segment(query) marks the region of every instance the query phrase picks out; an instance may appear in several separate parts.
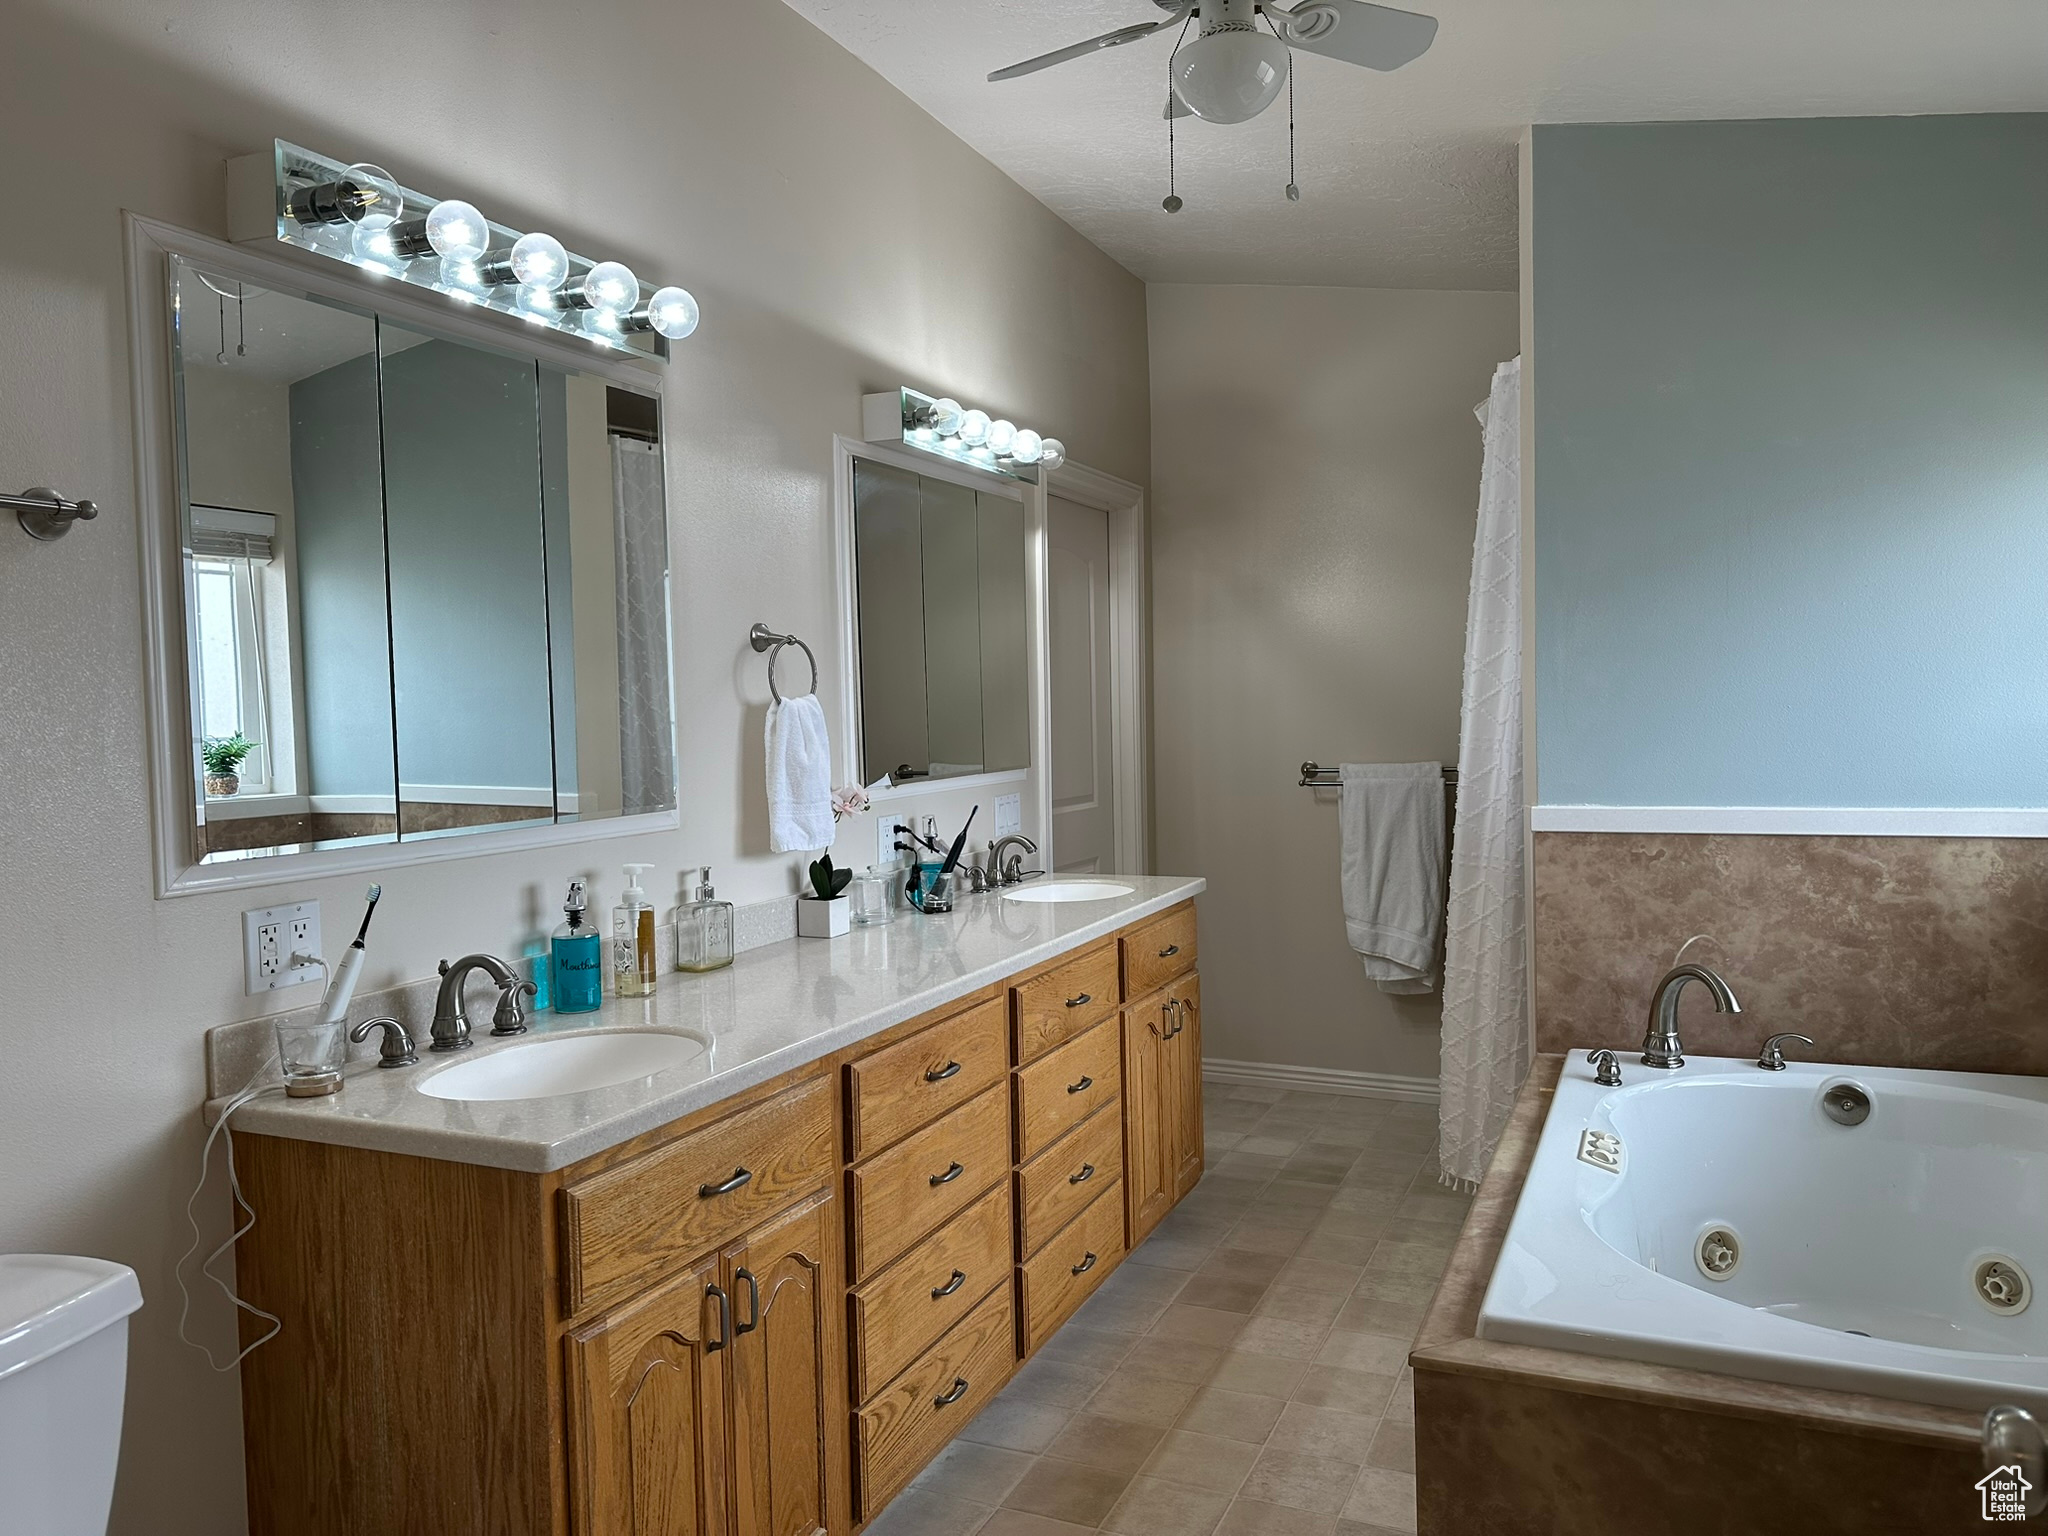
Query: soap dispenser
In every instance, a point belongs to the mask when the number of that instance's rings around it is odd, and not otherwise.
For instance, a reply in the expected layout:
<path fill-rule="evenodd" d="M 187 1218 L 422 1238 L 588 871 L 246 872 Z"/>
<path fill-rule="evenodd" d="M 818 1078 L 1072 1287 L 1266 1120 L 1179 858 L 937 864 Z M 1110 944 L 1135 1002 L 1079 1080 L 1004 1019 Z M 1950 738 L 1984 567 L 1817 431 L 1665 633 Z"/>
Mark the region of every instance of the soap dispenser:
<path fill-rule="evenodd" d="M 643 863 L 624 864 L 627 885 L 614 912 L 612 961 L 616 996 L 637 997 L 653 994 L 656 980 L 655 927 L 654 910 L 641 884 L 641 877 L 654 866 Z"/>
<path fill-rule="evenodd" d="M 704 972 L 730 965 L 734 959 L 732 903 L 716 900 L 709 865 L 699 869 L 699 881 L 692 893 L 692 899 L 679 909 L 676 928 L 676 968 L 681 971 Z"/>
<path fill-rule="evenodd" d="M 567 920 L 555 930 L 552 941 L 553 997 L 555 1012 L 566 1014 L 594 1011 L 601 1005 L 603 991 L 601 941 L 596 928 L 587 922 L 586 883 L 580 878 L 571 881 L 563 909 Z"/>

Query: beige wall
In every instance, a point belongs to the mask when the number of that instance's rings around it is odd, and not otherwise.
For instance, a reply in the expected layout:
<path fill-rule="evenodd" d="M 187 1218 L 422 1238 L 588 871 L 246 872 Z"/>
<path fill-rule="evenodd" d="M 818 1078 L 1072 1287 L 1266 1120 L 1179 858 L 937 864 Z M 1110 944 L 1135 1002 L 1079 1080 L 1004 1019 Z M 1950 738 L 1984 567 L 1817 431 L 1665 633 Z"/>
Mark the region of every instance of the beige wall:
<path fill-rule="evenodd" d="M 1202 938 L 1207 1056 L 1433 1079 L 1437 1070 L 1439 1000 L 1385 996 L 1369 985 L 1345 940 L 1338 894 L 1335 796 L 1296 787 L 1299 762 L 1455 760 L 1466 603 L 1482 445 L 1472 407 L 1486 397 L 1493 368 L 1516 352 L 1517 298 L 1509 293 L 1159 285 L 1149 288 L 1153 422 L 1152 571 L 1156 867 L 1207 875 Z"/>
<path fill-rule="evenodd" d="M 793 890 L 795 859 L 767 856 L 760 741 L 767 688 L 744 631 L 755 618 L 805 634 L 835 676 L 829 501 L 832 433 L 859 434 L 859 395 L 902 382 L 937 388 L 1059 433 L 1077 459 L 1141 482 L 1150 465 L 1143 288 L 778 0 L 675 4 L 399 6 L 362 0 L 172 8 L 125 0 L 21 1 L 6 12 L 0 198 L 17 237 L 0 243 L 0 483 L 47 483 L 99 501 L 104 515 L 55 545 L 0 531 L 0 815 L 13 913 L 0 929 L 0 1248 L 104 1253 L 138 1268 L 147 1302 L 136 1323 L 116 1533 L 211 1536 L 242 1528 L 236 1386 L 176 1341 L 171 1263 L 185 1242 L 182 1207 L 198 1162 L 202 1029 L 264 1008 L 241 995 L 239 909 L 288 896 L 322 898 L 330 942 L 355 918 L 364 878 L 161 902 L 151 899 L 136 522 L 120 209 L 223 234 L 222 161 L 280 135 L 472 198 L 489 212 L 697 291 L 706 320 L 670 369 L 669 439 L 683 832 L 676 836 L 459 861 L 386 875 L 364 986 L 429 975 L 439 956 L 515 946 L 532 906 L 554 907 L 570 874 L 593 870 L 608 904 L 624 858 L 654 860 L 665 895 L 678 867 L 714 863 L 722 894 L 743 902 Z M 232 1327 L 216 1296 L 196 1314 L 208 1337 L 225 1342 Z M 855 863 L 872 859 L 871 823 L 841 841 Z M 932 796 L 929 805 L 955 826 L 962 796 Z M 225 1201 L 215 1188 L 206 1221 L 217 1238 Z"/>

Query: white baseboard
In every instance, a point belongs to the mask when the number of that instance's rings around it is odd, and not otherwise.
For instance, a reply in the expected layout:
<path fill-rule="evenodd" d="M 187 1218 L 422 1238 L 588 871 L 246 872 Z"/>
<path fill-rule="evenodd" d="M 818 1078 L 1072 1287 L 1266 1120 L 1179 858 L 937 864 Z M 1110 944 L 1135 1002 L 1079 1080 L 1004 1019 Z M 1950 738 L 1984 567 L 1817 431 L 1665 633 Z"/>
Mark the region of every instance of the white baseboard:
<path fill-rule="evenodd" d="M 1437 1079 L 1283 1064 L 1203 1058 L 1203 1077 L 1216 1082 L 1275 1087 L 1291 1090 L 1426 1103 L 1436 1103 L 1440 1094 Z"/>

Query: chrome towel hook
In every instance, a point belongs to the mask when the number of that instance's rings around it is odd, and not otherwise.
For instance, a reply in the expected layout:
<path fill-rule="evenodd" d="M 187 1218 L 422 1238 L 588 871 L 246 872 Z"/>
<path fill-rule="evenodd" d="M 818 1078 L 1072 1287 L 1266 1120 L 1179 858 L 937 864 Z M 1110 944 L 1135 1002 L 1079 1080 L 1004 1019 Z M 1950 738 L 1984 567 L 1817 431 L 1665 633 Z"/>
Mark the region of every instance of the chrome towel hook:
<path fill-rule="evenodd" d="M 51 488 L 32 487 L 18 495 L 0 494 L 0 507 L 15 509 L 19 524 L 26 533 L 39 540 L 52 541 L 65 536 L 75 521 L 90 521 L 98 515 L 97 505 L 89 500 L 68 501 Z"/>
<path fill-rule="evenodd" d="M 772 700 L 778 705 L 785 702 L 775 683 L 775 664 L 782 648 L 793 644 L 802 651 L 811 667 L 811 693 L 816 693 L 819 677 L 815 656 L 806 643 L 792 634 L 778 634 L 769 630 L 765 624 L 757 622 L 749 630 L 749 641 L 756 652 L 769 652 L 768 678 Z"/>

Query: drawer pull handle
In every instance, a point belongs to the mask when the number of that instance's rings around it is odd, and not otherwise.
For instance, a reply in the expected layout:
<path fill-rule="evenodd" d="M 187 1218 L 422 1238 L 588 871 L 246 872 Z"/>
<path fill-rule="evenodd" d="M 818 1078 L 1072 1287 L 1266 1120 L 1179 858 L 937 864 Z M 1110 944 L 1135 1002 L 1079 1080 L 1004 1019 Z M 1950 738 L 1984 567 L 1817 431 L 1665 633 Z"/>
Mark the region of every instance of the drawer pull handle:
<path fill-rule="evenodd" d="M 931 1297 L 934 1301 L 946 1298 L 959 1291 L 968 1278 L 962 1270 L 954 1269 L 948 1282 L 944 1286 L 932 1289 Z"/>
<path fill-rule="evenodd" d="M 1077 1276 L 1091 1270 L 1097 1264 L 1097 1256 L 1095 1252 L 1089 1250 L 1081 1263 L 1071 1268 L 1071 1273 Z"/>
<path fill-rule="evenodd" d="M 1091 994 L 1084 992 L 1075 997 L 1066 1000 L 1065 1006 L 1070 1009 L 1085 1006 L 1093 1000 Z"/>
<path fill-rule="evenodd" d="M 934 1399 L 934 1406 L 941 1408 L 948 1406 L 960 1400 L 969 1391 L 969 1381 L 963 1377 L 956 1377 L 950 1390 Z"/>
<path fill-rule="evenodd" d="M 706 1340 L 705 1353 L 715 1352 L 726 1348 L 732 1338 L 732 1321 L 730 1301 L 726 1292 L 714 1284 L 707 1289 L 707 1296 L 716 1304 L 719 1326 L 718 1336 Z"/>
<path fill-rule="evenodd" d="M 931 1186 L 936 1187 L 952 1182 L 964 1173 L 964 1166 L 957 1161 L 953 1161 L 945 1172 L 937 1175 L 930 1176 L 929 1182 Z"/>
<path fill-rule="evenodd" d="M 743 1267 L 736 1272 L 735 1279 L 745 1284 L 749 1294 L 749 1322 L 735 1325 L 732 1331 L 735 1336 L 751 1332 L 759 1325 L 761 1316 L 760 1293 L 758 1281 L 751 1271 Z"/>
<path fill-rule="evenodd" d="M 1096 1170 L 1092 1163 L 1084 1163 L 1080 1171 L 1070 1176 L 1068 1181 L 1072 1185 L 1077 1185 L 1085 1182 L 1095 1174 Z"/>
<path fill-rule="evenodd" d="M 946 1080 L 958 1075 L 962 1070 L 962 1065 L 956 1060 L 951 1060 L 942 1068 L 928 1071 L 923 1075 L 928 1083 L 935 1083 Z"/>
<path fill-rule="evenodd" d="M 1180 948 L 1177 944 L 1173 944 L 1158 952 L 1158 958 L 1169 958 L 1179 953 Z"/>
<path fill-rule="evenodd" d="M 1085 1075 L 1077 1082 L 1068 1086 L 1067 1091 L 1070 1095 L 1085 1092 L 1092 1087 L 1094 1081 L 1091 1076 Z"/>
<path fill-rule="evenodd" d="M 709 1199 L 733 1192 L 751 1181 L 753 1174 L 743 1166 L 737 1166 L 729 1178 L 718 1184 L 701 1184 L 698 1192 L 700 1198 Z"/>

